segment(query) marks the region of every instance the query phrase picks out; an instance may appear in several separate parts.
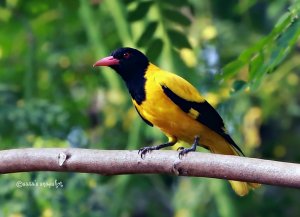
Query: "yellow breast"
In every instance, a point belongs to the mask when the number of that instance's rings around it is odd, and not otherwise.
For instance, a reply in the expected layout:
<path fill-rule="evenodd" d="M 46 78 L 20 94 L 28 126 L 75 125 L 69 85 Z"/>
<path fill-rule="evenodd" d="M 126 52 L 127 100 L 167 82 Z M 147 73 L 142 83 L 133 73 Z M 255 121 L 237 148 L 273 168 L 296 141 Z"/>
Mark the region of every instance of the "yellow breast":
<path fill-rule="evenodd" d="M 146 120 L 150 121 L 153 125 L 157 127 L 162 131 L 168 136 L 172 136 L 178 139 L 189 143 L 193 142 L 195 136 L 201 134 L 206 130 L 204 126 L 195 120 L 184 112 L 165 95 L 162 88 L 162 82 L 164 74 L 160 73 L 154 65 L 149 65 L 151 73 L 146 74 L 146 84 L 145 88 L 146 92 L 146 100 L 140 105 L 133 101 L 139 112 Z"/>

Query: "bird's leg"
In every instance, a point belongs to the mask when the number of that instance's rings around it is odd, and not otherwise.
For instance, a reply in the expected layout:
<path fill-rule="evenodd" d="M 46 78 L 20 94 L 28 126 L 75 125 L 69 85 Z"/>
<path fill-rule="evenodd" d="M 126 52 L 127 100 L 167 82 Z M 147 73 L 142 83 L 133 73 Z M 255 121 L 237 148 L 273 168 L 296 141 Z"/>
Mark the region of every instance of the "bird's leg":
<path fill-rule="evenodd" d="M 182 159 L 182 155 L 183 156 L 188 153 L 196 150 L 197 145 L 199 145 L 199 136 L 195 136 L 194 142 L 191 148 L 187 148 L 179 147 L 178 150 L 180 150 L 179 155 L 179 159 Z"/>
<path fill-rule="evenodd" d="M 138 154 L 140 154 L 142 159 L 144 159 L 144 158 L 147 153 L 152 151 L 153 150 L 158 150 L 166 147 L 173 146 L 175 143 L 176 145 L 177 140 L 175 139 L 170 140 L 169 142 L 161 144 L 156 146 L 152 146 L 144 147 L 140 149 L 139 148 Z"/>
<path fill-rule="evenodd" d="M 211 151 L 211 149 L 207 146 L 203 145 L 199 143 L 198 142 L 198 146 L 199 146 L 209 151 Z M 185 149 L 185 148 L 181 146 L 177 148 L 177 151 Z"/>

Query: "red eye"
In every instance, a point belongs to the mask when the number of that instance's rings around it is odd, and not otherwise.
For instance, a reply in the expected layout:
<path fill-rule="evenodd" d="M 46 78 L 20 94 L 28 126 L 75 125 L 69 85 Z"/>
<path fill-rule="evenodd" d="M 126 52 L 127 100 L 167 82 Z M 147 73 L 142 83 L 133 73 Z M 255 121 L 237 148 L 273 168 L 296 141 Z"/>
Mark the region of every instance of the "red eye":
<path fill-rule="evenodd" d="M 123 57 L 127 59 L 128 58 L 130 57 L 130 53 L 127 52 L 123 54 Z"/>

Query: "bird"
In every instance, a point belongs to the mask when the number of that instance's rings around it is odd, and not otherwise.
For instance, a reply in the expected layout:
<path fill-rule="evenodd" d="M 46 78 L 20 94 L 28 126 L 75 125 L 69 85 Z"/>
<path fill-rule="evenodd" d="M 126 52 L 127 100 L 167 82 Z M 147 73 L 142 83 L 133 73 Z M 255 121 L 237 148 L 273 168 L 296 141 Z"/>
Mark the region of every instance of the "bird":
<path fill-rule="evenodd" d="M 192 145 L 190 148 L 178 147 L 179 159 L 191 152 L 195 151 L 197 146 L 203 147 L 209 150 L 210 152 L 219 154 L 244 156 L 243 152 L 230 136 L 227 131 L 221 117 L 215 109 L 207 102 L 196 88 L 183 78 L 173 73 L 163 70 L 149 61 L 146 55 L 136 49 L 128 47 L 123 47 L 115 50 L 108 56 L 96 61 L 93 67 L 104 66 L 109 67 L 119 74 L 125 83 L 131 97 L 132 102 L 137 112 L 144 122 L 150 126 L 159 128 L 168 138 L 168 142 L 154 146 L 147 146 L 139 149 L 139 153 L 142 159 L 148 153 L 152 151 L 175 145 L 177 142 L 182 141 Z M 229 180 L 234 191 L 241 196 L 248 194 L 249 190 L 259 187 L 260 184 Z"/>

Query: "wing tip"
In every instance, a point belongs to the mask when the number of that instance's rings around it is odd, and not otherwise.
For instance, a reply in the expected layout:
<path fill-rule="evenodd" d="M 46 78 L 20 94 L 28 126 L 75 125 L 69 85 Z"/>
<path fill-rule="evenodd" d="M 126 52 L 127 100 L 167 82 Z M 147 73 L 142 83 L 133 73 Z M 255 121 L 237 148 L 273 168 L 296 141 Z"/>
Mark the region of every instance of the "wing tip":
<path fill-rule="evenodd" d="M 230 136 L 229 134 L 228 134 L 224 131 L 222 136 L 234 149 L 239 155 L 245 156 L 245 155 L 241 149 L 234 141 Z"/>

